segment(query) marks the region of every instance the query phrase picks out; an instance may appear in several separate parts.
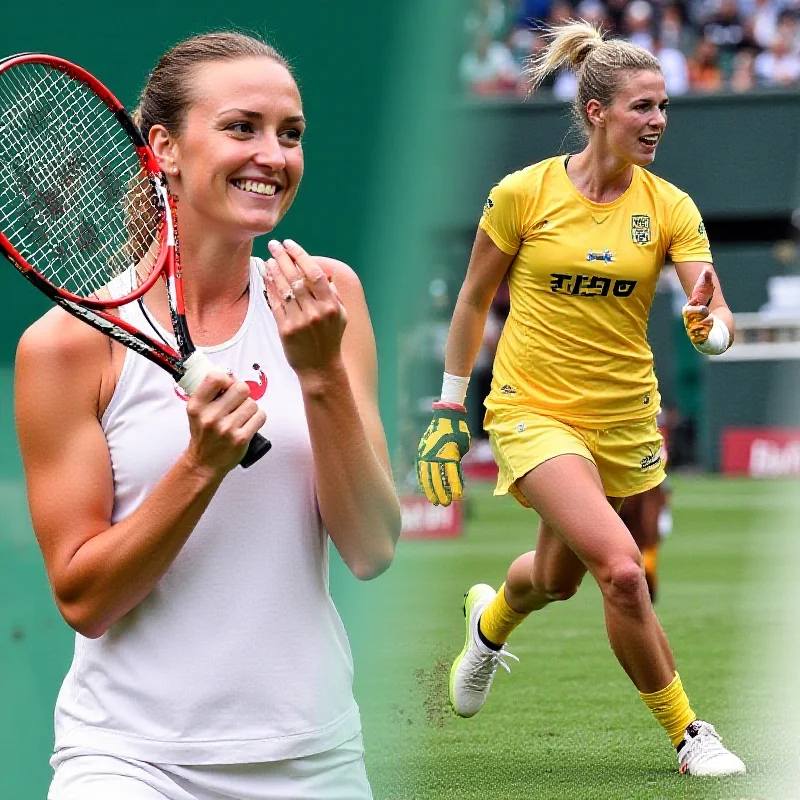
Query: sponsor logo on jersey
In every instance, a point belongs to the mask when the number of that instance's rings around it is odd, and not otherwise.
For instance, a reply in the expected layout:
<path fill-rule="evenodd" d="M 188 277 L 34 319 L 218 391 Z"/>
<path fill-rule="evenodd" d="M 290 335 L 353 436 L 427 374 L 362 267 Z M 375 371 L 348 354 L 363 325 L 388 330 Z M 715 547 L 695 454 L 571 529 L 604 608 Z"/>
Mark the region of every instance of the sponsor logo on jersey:
<path fill-rule="evenodd" d="M 703 237 L 707 237 L 706 230 L 706 229 L 703 221 L 701 220 L 698 226 L 698 234 Z"/>
<path fill-rule="evenodd" d="M 640 463 L 642 472 L 659 465 L 662 459 L 660 453 L 654 453 L 651 449 L 647 456 L 641 459 Z"/>
<path fill-rule="evenodd" d="M 631 236 L 634 243 L 640 245 L 644 245 L 651 242 L 651 232 L 650 217 L 647 215 L 632 215 L 631 220 Z"/>
<path fill-rule="evenodd" d="M 263 397 L 267 387 L 267 379 L 264 372 L 257 363 L 253 363 L 253 369 L 257 374 L 257 381 L 247 380 L 246 382 L 249 388 L 251 398 L 257 401 Z"/>
<path fill-rule="evenodd" d="M 607 263 L 613 263 L 614 257 L 610 250 L 606 249 L 603 252 L 589 251 L 586 258 L 587 262 L 600 261 Z"/>
<path fill-rule="evenodd" d="M 516 394 L 517 391 L 515 387 L 510 385 L 506 384 L 501 387 L 501 391 L 503 394 L 512 395 Z"/>
<path fill-rule="evenodd" d="M 643 405 L 647 406 L 648 405 L 650 404 L 651 398 L 650 394 L 648 393 L 643 396 Z"/>
<path fill-rule="evenodd" d="M 567 294 L 575 296 L 596 296 L 605 297 L 610 295 L 616 297 L 629 297 L 634 291 L 637 281 L 618 279 L 602 276 L 573 275 L 569 274 L 551 273 L 550 289 L 554 293 Z"/>
<path fill-rule="evenodd" d="M 264 396 L 267 386 L 268 381 L 266 376 L 259 364 L 255 363 L 252 368 L 257 372 L 257 380 L 246 380 L 245 382 L 249 388 L 251 398 L 256 401 L 260 399 Z M 177 397 L 184 401 L 188 401 L 188 395 L 176 383 L 174 387 L 174 391 Z M 229 369 L 227 373 L 233 377 L 232 373 Z"/>
<path fill-rule="evenodd" d="M 494 204 L 491 198 L 487 198 L 487 199 L 484 206 L 483 213 L 486 214 L 493 208 Z"/>

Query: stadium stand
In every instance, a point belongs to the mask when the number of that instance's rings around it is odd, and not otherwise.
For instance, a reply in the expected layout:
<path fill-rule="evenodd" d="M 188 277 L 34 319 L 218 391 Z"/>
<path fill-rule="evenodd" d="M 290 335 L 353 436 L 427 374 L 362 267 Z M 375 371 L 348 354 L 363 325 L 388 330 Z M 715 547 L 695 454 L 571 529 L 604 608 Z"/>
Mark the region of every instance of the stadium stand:
<path fill-rule="evenodd" d="M 797 86 L 800 82 L 800 0 L 610 0 L 476 0 L 464 20 L 467 45 L 459 67 L 461 86 L 468 97 L 526 97 L 525 63 L 543 48 L 545 28 L 576 17 L 598 24 L 612 35 L 623 37 L 653 52 L 661 60 L 669 94 L 732 92 L 741 94 L 760 87 Z M 563 72 L 549 83 L 555 98 L 569 100 L 575 93 L 575 80 L 569 72 Z"/>

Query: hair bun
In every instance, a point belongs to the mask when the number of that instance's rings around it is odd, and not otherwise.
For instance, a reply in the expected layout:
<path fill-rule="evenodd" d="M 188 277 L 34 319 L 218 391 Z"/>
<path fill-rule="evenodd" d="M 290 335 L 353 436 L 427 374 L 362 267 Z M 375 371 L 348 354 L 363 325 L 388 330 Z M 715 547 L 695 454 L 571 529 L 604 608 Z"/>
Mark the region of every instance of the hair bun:
<path fill-rule="evenodd" d="M 580 69 L 587 57 L 604 42 L 602 31 L 591 23 L 581 20 L 571 20 L 563 24 L 550 27 L 546 34 L 550 42 L 544 51 L 530 60 L 527 72 L 530 79 L 530 92 L 535 91 L 547 75 L 555 72 L 565 66 L 576 72 Z"/>
<path fill-rule="evenodd" d="M 568 55 L 570 65 L 573 70 L 578 70 L 589 55 L 604 42 L 601 33 L 596 31 L 596 35 L 586 35 L 583 41 L 577 40 L 574 43 L 572 49 Z"/>

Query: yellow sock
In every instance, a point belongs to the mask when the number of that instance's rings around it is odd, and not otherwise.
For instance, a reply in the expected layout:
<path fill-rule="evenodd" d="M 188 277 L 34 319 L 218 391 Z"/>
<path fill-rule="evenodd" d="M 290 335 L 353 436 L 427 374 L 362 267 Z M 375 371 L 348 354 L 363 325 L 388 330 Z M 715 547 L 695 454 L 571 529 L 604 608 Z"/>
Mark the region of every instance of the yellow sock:
<path fill-rule="evenodd" d="M 646 573 L 650 575 L 655 575 L 657 570 L 658 548 L 654 546 L 652 547 L 646 547 L 642 552 L 643 565 Z"/>
<path fill-rule="evenodd" d="M 691 708 L 677 671 L 674 680 L 665 688 L 657 692 L 648 694 L 640 693 L 642 699 L 671 739 L 673 746 L 677 747 L 683 738 L 687 726 L 698 718 Z"/>
<path fill-rule="evenodd" d="M 527 617 L 529 612 L 521 613 L 514 610 L 509 606 L 505 598 L 504 583 L 498 591 L 496 597 L 483 611 L 480 618 L 479 627 L 482 634 L 491 642 L 499 646 L 505 643 L 513 630 Z"/>
<path fill-rule="evenodd" d="M 647 547 L 642 550 L 642 557 L 646 580 L 650 594 L 652 602 L 655 602 L 658 588 L 657 568 L 658 548 L 654 546 L 652 547 Z"/>

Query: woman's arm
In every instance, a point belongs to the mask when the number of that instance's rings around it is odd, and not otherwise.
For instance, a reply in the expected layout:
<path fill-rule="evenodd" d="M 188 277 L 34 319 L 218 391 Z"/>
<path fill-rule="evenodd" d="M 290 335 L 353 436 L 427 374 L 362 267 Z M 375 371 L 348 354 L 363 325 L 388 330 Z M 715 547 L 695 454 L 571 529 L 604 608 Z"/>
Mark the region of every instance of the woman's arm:
<path fill-rule="evenodd" d="M 314 458 L 317 495 L 323 523 L 346 565 L 361 580 L 375 578 L 390 566 L 401 525 L 399 502 L 391 478 L 390 460 L 377 399 L 377 360 L 374 336 L 361 284 L 349 266 L 331 259 L 311 258 L 298 246 L 285 243 L 287 249 L 270 247 L 276 263 L 271 262 L 267 282 L 268 295 L 275 314 L 287 359 L 297 374 L 302 390 Z M 297 298 L 286 304 L 282 299 L 291 284 Z M 326 272 L 332 277 L 335 289 L 327 282 Z"/>
<path fill-rule="evenodd" d="M 445 356 L 445 369 L 440 400 L 433 403 L 433 417 L 419 443 L 416 461 L 417 476 L 420 487 L 431 504 L 447 506 L 463 497 L 464 483 L 461 459 L 468 452 L 471 441 L 466 416 L 465 401 L 469 379 L 480 348 L 492 300 L 514 257 L 498 248 L 489 235 L 479 228 L 477 233 L 465 279 L 459 294 L 448 334 Z"/>
<path fill-rule="evenodd" d="M 100 423 L 100 399 L 104 383 L 112 378 L 110 340 L 57 309 L 33 325 L 22 337 L 17 352 L 15 376 L 15 415 L 32 520 L 57 606 L 69 625 L 86 637 L 99 637 L 150 593 L 179 553 L 227 472 L 239 462 L 253 433 L 263 424 L 264 416 L 250 400 L 247 385 L 235 383 L 223 373 L 211 373 L 187 404 L 191 431 L 191 444 L 142 505 L 126 519 L 112 526 L 113 478 L 107 444 Z"/>
<path fill-rule="evenodd" d="M 479 351 L 491 302 L 500 284 L 515 256 L 500 250 L 482 229 L 478 229 L 465 279 L 459 293 L 448 336 L 445 359 L 445 373 L 469 378 Z"/>

